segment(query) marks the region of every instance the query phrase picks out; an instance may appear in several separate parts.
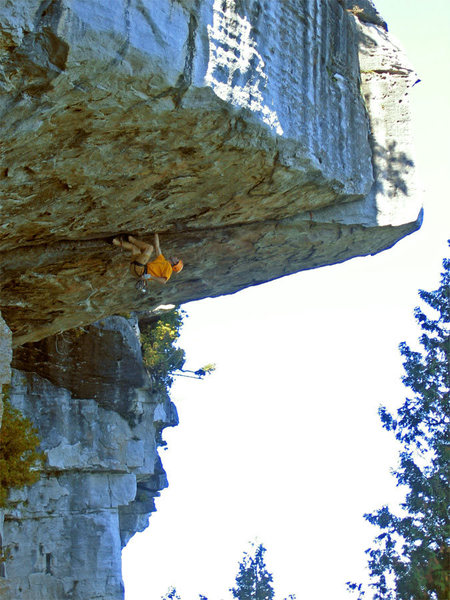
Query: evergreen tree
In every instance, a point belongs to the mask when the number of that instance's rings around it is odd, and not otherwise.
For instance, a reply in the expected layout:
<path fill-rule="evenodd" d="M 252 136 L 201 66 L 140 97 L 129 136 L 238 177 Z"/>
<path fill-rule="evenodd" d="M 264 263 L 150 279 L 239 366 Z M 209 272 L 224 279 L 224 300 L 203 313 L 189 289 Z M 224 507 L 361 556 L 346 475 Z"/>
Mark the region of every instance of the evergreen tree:
<path fill-rule="evenodd" d="M 375 539 L 375 546 L 367 550 L 373 600 L 449 600 L 449 541 L 450 533 L 448 512 L 449 498 L 449 372 L 450 260 L 445 259 L 440 288 L 433 292 L 419 291 L 420 298 L 433 310 L 431 316 L 419 308 L 415 308 L 415 317 L 423 332 L 420 338 L 421 351 L 414 351 L 405 343 L 400 344 L 400 351 L 404 359 L 405 374 L 402 381 L 409 390 L 409 395 L 395 416 L 382 407 L 379 412 L 384 428 L 393 432 L 401 447 L 399 467 L 394 472 L 398 485 L 406 487 L 407 493 L 398 515 L 385 506 L 373 513 L 364 516 L 367 521 L 379 527 L 381 532 Z M 362 585 L 348 583 L 349 589 L 358 592 L 360 600 L 366 593 Z"/>
<path fill-rule="evenodd" d="M 161 600 L 181 600 L 181 598 L 178 594 L 175 587 L 171 586 Z"/>
<path fill-rule="evenodd" d="M 236 600 L 273 600 L 274 596 L 274 590 L 272 586 L 273 576 L 268 571 L 264 561 L 264 555 L 266 550 L 262 544 L 259 544 L 253 553 L 245 553 L 243 558 L 239 566 L 239 571 L 236 577 L 236 587 L 230 589 L 233 595 Z"/>
<path fill-rule="evenodd" d="M 244 553 L 244 557 L 239 565 L 239 571 L 236 577 L 236 587 L 229 590 L 233 595 L 236 600 L 274 600 L 274 590 L 272 586 L 273 576 L 268 571 L 264 561 L 265 547 L 260 543 L 256 548 L 253 544 L 253 551 L 250 553 Z M 175 587 L 172 586 L 160 600 L 182 600 L 178 594 Z M 296 600 L 295 594 L 290 594 L 286 600 Z M 199 600 L 209 600 L 206 596 L 199 594 Z"/>
<path fill-rule="evenodd" d="M 160 599 L 162 600 L 181 600 L 181 598 L 178 594 L 175 587 L 171 586 L 168 590 L 165 595 Z M 209 599 L 205 596 L 200 594 L 199 596 L 199 600 L 207 600 Z"/>

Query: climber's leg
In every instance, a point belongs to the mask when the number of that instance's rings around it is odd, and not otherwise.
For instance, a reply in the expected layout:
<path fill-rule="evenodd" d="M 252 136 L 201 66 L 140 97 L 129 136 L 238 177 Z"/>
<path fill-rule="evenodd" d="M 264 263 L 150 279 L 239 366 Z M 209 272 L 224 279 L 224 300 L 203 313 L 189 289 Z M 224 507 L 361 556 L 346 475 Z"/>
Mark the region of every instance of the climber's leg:
<path fill-rule="evenodd" d="M 114 238 L 112 242 L 115 245 L 123 248 L 127 250 L 131 251 L 133 256 L 138 255 L 143 251 L 140 248 L 134 244 L 121 239 L 122 238 Z"/>
<path fill-rule="evenodd" d="M 145 265 L 149 262 L 154 250 L 153 245 L 136 239 L 132 236 L 128 236 L 128 241 L 126 241 L 121 238 L 113 238 L 113 244 L 131 251 L 132 255 L 132 261 L 130 265 L 130 270 L 134 276 L 141 277 L 145 270 Z"/>
<path fill-rule="evenodd" d="M 137 239 L 132 236 L 128 236 L 129 243 L 138 249 L 137 254 L 133 251 L 133 257 L 135 261 L 145 265 L 149 262 L 150 258 L 154 251 L 153 245 L 142 241 Z"/>
<path fill-rule="evenodd" d="M 138 250 L 137 254 L 136 255 L 133 251 L 133 259 L 137 262 L 141 263 L 142 264 L 147 264 L 150 260 L 151 256 L 153 253 L 154 249 L 152 245 L 148 245 L 147 249 L 143 250 L 145 251 Z"/>
<path fill-rule="evenodd" d="M 150 247 L 153 251 L 153 248 L 152 244 L 147 243 L 137 239 L 130 235 L 129 237 L 128 235 L 128 241 L 135 245 L 137 247 L 143 252 L 147 251 Z"/>
<path fill-rule="evenodd" d="M 137 253 L 133 253 L 132 260 L 130 264 L 130 270 L 133 275 L 139 278 L 144 274 L 145 270 L 145 266 L 149 262 L 154 249 L 152 245 L 148 245 L 149 247 L 142 253 L 139 249 Z"/>

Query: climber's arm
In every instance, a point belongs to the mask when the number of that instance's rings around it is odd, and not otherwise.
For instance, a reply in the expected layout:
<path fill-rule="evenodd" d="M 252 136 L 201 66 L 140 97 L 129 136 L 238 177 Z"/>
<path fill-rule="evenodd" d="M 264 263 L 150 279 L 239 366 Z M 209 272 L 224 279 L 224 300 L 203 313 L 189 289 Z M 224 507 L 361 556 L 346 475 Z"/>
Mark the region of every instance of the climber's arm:
<path fill-rule="evenodd" d="M 154 246 L 156 254 L 156 256 L 160 256 L 158 255 L 162 254 L 161 249 L 159 243 L 159 237 L 157 233 L 155 233 L 154 236 Z"/>
<path fill-rule="evenodd" d="M 152 281 L 156 281 L 161 284 L 166 284 L 167 282 L 166 278 L 163 277 L 159 277 L 153 276 L 151 277 Z"/>

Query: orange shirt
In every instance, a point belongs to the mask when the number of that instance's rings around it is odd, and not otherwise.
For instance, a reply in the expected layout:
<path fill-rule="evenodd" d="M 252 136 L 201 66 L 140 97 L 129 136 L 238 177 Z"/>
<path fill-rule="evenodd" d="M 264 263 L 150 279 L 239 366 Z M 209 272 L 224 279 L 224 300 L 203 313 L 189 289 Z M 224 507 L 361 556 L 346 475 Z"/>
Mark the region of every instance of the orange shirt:
<path fill-rule="evenodd" d="M 161 253 L 156 259 L 151 262 L 147 264 L 147 273 L 149 273 L 155 277 L 162 277 L 166 279 L 167 282 L 173 273 L 172 266 L 168 260 L 167 261 Z"/>

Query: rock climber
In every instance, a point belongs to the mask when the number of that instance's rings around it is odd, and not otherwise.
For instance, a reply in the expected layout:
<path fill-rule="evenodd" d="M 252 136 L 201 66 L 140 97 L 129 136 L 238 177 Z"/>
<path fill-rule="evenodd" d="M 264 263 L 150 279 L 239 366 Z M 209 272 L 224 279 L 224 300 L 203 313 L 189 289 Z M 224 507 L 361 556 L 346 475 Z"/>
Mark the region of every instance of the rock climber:
<path fill-rule="evenodd" d="M 131 257 L 130 270 L 133 276 L 139 279 L 149 279 L 165 285 L 173 273 L 177 273 L 181 271 L 183 267 L 183 263 L 181 259 L 172 256 L 167 259 L 163 256 L 160 247 L 158 233 L 154 234 L 154 245 L 150 244 L 137 239 L 129 234 L 127 242 L 121 238 L 114 238 L 112 241 L 113 244 L 131 251 Z M 150 260 L 155 251 L 157 257 L 151 261 Z"/>

